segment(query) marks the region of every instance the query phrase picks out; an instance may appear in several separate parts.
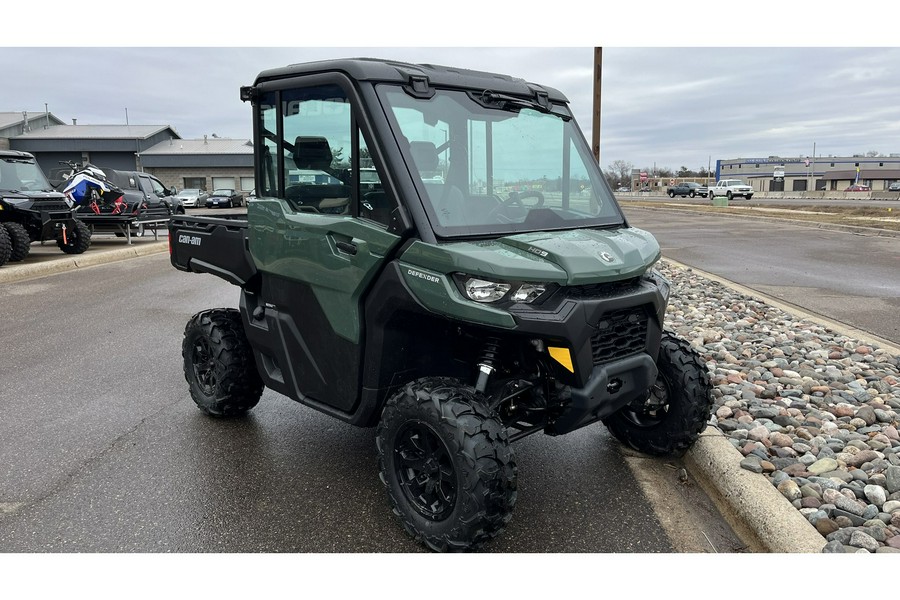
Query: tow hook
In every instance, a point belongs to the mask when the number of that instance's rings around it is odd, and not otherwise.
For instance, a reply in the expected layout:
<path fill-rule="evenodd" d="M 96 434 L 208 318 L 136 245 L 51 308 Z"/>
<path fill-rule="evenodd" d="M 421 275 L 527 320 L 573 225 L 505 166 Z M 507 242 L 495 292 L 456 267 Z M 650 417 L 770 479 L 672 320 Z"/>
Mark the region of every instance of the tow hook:
<path fill-rule="evenodd" d="M 614 394 L 618 392 L 623 386 L 622 380 L 618 378 L 613 378 L 608 384 L 606 389 L 609 394 Z"/>

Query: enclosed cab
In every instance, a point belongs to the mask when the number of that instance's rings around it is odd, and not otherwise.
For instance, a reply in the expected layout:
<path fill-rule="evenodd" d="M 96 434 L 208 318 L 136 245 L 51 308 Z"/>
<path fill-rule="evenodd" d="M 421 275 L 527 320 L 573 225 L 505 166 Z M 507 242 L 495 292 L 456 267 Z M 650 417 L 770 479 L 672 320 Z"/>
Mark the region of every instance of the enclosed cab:
<path fill-rule="evenodd" d="M 173 265 L 183 270 L 215 274 L 242 287 L 239 310 L 204 311 L 189 322 L 184 339 L 185 374 L 195 403 L 211 415 L 241 415 L 257 403 L 263 386 L 360 427 L 377 425 L 381 476 L 406 530 L 435 550 L 475 548 L 501 531 L 515 503 L 515 462 L 510 443 L 532 433 L 563 434 L 602 420 L 625 443 L 650 453 L 681 452 L 697 439 L 711 407 L 706 370 L 687 344 L 662 328 L 670 284 L 653 269 L 661 250 L 651 234 L 628 225 L 560 91 L 511 77 L 444 67 L 358 59 L 296 65 L 264 72 L 240 94 L 253 107 L 258 197 L 248 203 L 246 216 L 174 217 L 170 226 Z M 223 338 L 228 340 L 228 370 L 208 358 L 219 355 Z M 466 500 L 470 484 L 477 489 L 475 502 Z"/>

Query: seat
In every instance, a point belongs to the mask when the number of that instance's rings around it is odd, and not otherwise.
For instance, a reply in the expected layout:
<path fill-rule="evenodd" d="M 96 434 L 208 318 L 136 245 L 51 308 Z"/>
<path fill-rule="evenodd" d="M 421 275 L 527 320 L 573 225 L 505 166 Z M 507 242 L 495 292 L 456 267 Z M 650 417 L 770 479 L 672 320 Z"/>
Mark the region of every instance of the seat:
<path fill-rule="evenodd" d="M 409 142 L 410 153 L 421 178 L 435 213 L 441 226 L 463 226 L 468 224 L 465 211 L 466 199 L 464 193 L 456 186 L 446 182 L 438 183 L 426 180 L 431 178 L 424 175 L 425 173 L 437 171 L 439 166 L 438 153 L 436 147 L 432 142 L 422 141 Z"/>
<path fill-rule="evenodd" d="M 328 214 L 349 214 L 350 187 L 342 183 L 312 183 L 303 182 L 286 187 L 285 198 L 295 210 L 307 212 L 320 212 Z M 301 136 L 296 138 L 293 147 L 292 158 L 297 170 L 317 172 L 321 174 L 322 178 L 335 179 L 331 174 L 331 164 L 334 158 L 326 137 Z"/>

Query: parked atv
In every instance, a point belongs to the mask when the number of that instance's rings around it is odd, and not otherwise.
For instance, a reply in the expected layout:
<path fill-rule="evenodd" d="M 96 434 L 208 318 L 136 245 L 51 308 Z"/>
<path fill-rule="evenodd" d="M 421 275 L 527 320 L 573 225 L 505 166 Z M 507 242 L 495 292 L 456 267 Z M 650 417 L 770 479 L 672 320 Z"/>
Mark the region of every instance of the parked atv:
<path fill-rule="evenodd" d="M 510 520 L 517 498 L 517 466 L 512 443 L 534 433 L 560 435 L 602 421 L 620 442 L 648 455 L 683 454 L 696 440 L 710 417 L 712 401 L 706 366 L 688 344 L 663 328 L 670 285 L 653 267 L 662 255 L 653 235 L 628 225 L 560 91 L 505 76 L 450 68 L 360 59 L 302 64 L 263 72 L 240 96 L 254 107 L 257 198 L 248 203 L 247 213 L 207 217 L 174 216 L 169 223 L 172 265 L 182 270 L 217 275 L 241 288 L 239 307 L 200 311 L 186 325 L 181 353 L 191 397 L 202 411 L 216 417 L 237 417 L 255 407 L 265 387 L 354 425 L 377 428 L 378 466 L 390 505 L 405 530 L 434 551 L 473 550 L 499 534 Z"/>
<path fill-rule="evenodd" d="M 4 232 L 0 239 L 0 266 L 9 261 L 14 262 L 23 260 L 29 254 L 31 242 L 55 239 L 61 251 L 71 254 L 81 254 L 89 248 L 91 239 L 90 229 L 83 223 L 73 217 L 72 209 L 66 201 L 65 195 L 53 190 L 33 156 L 29 153 L 14 151 L 0 151 L 0 223 Z M 4 251 L 4 247 L 8 247 L 8 252 Z"/>

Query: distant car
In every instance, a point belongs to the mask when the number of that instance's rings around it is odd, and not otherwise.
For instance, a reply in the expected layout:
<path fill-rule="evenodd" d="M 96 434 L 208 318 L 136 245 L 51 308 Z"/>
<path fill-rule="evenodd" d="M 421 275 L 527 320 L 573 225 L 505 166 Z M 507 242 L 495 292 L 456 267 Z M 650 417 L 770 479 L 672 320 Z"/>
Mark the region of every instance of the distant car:
<path fill-rule="evenodd" d="M 857 184 L 853 184 L 848 187 L 843 191 L 852 192 L 866 192 L 871 191 L 871 187 L 866 185 Z"/>
<path fill-rule="evenodd" d="M 900 192 L 900 182 L 892 182 L 888 188 L 888 191 L 895 191 Z"/>
<path fill-rule="evenodd" d="M 643 186 L 637 191 L 640 192 L 651 192 L 651 188 L 648 186 Z"/>
<path fill-rule="evenodd" d="M 667 193 L 670 198 L 677 196 L 683 197 L 688 196 L 692 198 L 698 195 L 705 198 L 707 195 L 707 189 L 706 187 L 694 182 L 683 182 L 668 188 Z"/>
<path fill-rule="evenodd" d="M 206 191 L 199 189 L 184 189 L 176 195 L 176 198 L 180 200 L 185 207 L 195 207 L 204 205 L 209 197 L 209 195 Z"/>
<path fill-rule="evenodd" d="M 205 206 L 209 208 L 224 206 L 231 208 L 235 206 L 241 206 L 243 203 L 243 195 L 237 192 L 233 189 L 225 188 L 215 190 L 206 201 Z"/>
<path fill-rule="evenodd" d="M 627 186 L 621 186 L 616 189 L 616 192 L 630 192 L 631 190 L 631 188 Z"/>

